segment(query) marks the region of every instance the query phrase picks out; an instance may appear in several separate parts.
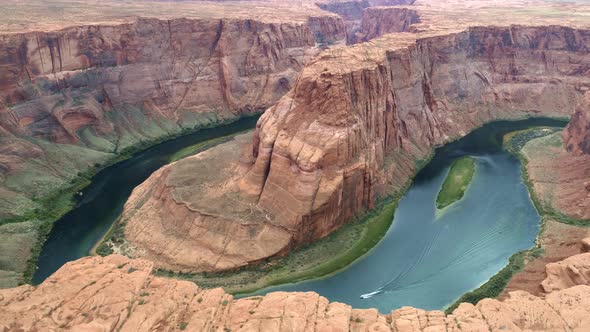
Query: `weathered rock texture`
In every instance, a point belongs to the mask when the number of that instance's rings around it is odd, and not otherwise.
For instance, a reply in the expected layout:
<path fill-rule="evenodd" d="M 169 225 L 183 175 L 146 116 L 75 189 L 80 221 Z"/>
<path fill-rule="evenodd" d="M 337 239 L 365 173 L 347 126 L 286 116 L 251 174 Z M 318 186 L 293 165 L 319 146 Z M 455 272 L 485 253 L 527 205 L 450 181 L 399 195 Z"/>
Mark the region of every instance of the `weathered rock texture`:
<path fill-rule="evenodd" d="M 161 116 L 178 124 L 190 123 L 191 114 L 200 113 L 237 114 L 266 108 L 291 88 L 295 75 L 315 52 L 315 35 L 335 40 L 344 38 L 343 21 L 333 16 L 311 18 L 312 24 L 280 23 L 266 23 L 253 20 L 197 20 L 177 19 L 173 20 L 139 19 L 133 24 L 76 27 L 50 33 L 32 33 L 5 35 L 0 38 L 2 65 L 0 95 L 4 105 L 2 126 L 5 131 L 70 143 L 79 140 L 79 131 L 87 127 L 97 134 L 130 131 L 120 124 L 113 124 L 107 113 L 115 108 L 125 105 L 145 106 L 146 112 L 153 117 Z"/>
<path fill-rule="evenodd" d="M 127 148 L 147 140 L 154 140 L 192 128 L 215 123 L 266 109 L 292 88 L 297 74 L 323 47 L 321 43 L 345 43 L 346 31 L 341 17 L 319 11 L 312 16 L 294 21 L 289 17 L 273 21 L 235 18 L 219 19 L 161 19 L 141 18 L 129 23 L 77 26 L 51 32 L 31 32 L 0 35 L 0 219 L 24 220 L 34 211 L 43 209 L 38 202 L 66 185 L 80 173 L 97 164 L 102 164 Z"/>
<path fill-rule="evenodd" d="M 574 127 L 579 126 L 583 112 L 578 111 L 572 118 L 568 127 L 564 132 L 565 143 L 560 134 L 555 134 L 534 140 L 526 144 L 522 151 L 527 161 L 526 168 L 529 181 L 541 206 L 542 212 L 551 216 L 581 220 L 588 220 L 590 225 L 590 190 L 586 187 L 590 180 L 590 154 L 579 151 L 568 152 L 565 148 L 571 148 L 574 140 L 580 140 L 575 146 L 583 146 L 589 137 L 569 136 L 572 132 Z M 586 112 L 590 112 L 590 108 L 586 108 Z"/>
<path fill-rule="evenodd" d="M 351 32 L 353 35 L 349 37 L 349 43 L 355 43 L 364 42 L 389 33 L 398 32 L 409 32 L 412 25 L 420 22 L 418 13 L 414 10 L 405 8 L 387 7 L 372 7 L 364 10 L 361 21 L 360 26 L 357 31 Z"/>
<path fill-rule="evenodd" d="M 380 40 L 343 49 L 327 51 L 303 70 L 292 90 L 264 114 L 258 122 L 249 156 L 242 157 L 240 171 L 224 175 L 232 179 L 231 184 L 214 180 L 200 186 L 232 194 L 232 200 L 251 205 L 264 216 L 256 221 L 282 229 L 289 234 L 289 247 L 301 245 L 325 236 L 366 209 L 372 208 L 375 200 L 401 189 L 416 171 L 417 162 L 426 158 L 436 146 L 464 135 L 486 122 L 499 119 L 514 119 L 530 116 L 569 116 L 590 85 L 590 79 L 586 74 L 590 69 L 590 31 L 553 26 L 545 28 L 514 26 L 509 28 L 473 28 L 461 33 L 390 44 L 384 49 Z M 152 216 L 165 220 L 173 211 L 144 204 L 138 208 L 128 207 L 123 214 L 128 223 L 126 234 L 139 249 L 150 249 L 133 238 L 153 220 Z M 189 205 L 199 205 L 208 194 L 193 183 L 194 194 L 187 199 Z M 132 197 L 133 201 L 146 201 L 140 194 L 146 191 L 144 183 Z M 224 219 L 244 224 L 242 220 L 219 209 Z M 199 209 L 186 219 L 188 226 L 202 214 Z M 193 175 L 199 167 L 197 163 L 208 163 L 207 156 L 194 161 Z M 172 262 L 167 257 L 155 260 L 158 265 L 168 266 Z M 144 231 L 141 237 L 160 238 L 158 233 Z M 192 250 L 190 259 L 197 262 L 202 253 Z M 196 271 L 207 270 L 211 267 L 199 264 L 191 268 Z M 277 255 L 284 252 L 283 248 L 275 247 Z M 169 197 L 160 195 L 159 200 L 167 201 Z M 184 190 L 182 185 L 170 191 Z M 247 263 L 233 260 L 237 266 Z M 138 209 L 142 218 L 133 215 Z M 201 237 L 200 233 L 192 233 L 192 237 Z"/>
<path fill-rule="evenodd" d="M 344 20 L 346 24 L 348 37 L 346 41 L 350 44 L 364 42 L 387 33 L 408 31 L 411 25 L 420 22 L 418 14 L 415 10 L 403 8 L 390 7 L 400 5 L 411 5 L 415 1 L 399 0 L 376 0 L 372 1 L 366 0 L 355 0 L 351 1 L 334 1 L 320 2 L 317 4 L 321 9 L 335 13 L 341 16 Z"/>
<path fill-rule="evenodd" d="M 567 151 L 571 152 L 576 155 L 590 155 L 590 93 L 587 93 L 583 101 L 572 116 L 571 120 L 564 132 L 564 139 Z"/>
<path fill-rule="evenodd" d="M 406 307 L 382 315 L 376 309 L 353 309 L 346 304 L 331 302 L 313 292 L 301 293 L 276 292 L 261 296 L 235 300 L 221 289 L 205 290 L 190 282 L 160 278 L 152 275 L 153 264 L 144 260 L 130 260 L 122 256 L 112 255 L 107 257 L 84 258 L 67 264 L 39 286 L 33 287 L 28 285 L 0 291 L 0 330 L 5 331 L 148 331 L 152 330 L 167 331 L 180 329 L 191 331 L 391 331 L 401 332 L 468 331 L 584 331 L 590 329 L 590 287 L 587 279 L 572 279 L 559 273 L 550 275 L 551 279 L 563 286 L 551 291 L 543 297 L 536 297 L 524 291 L 513 292 L 503 301 L 485 299 L 475 305 L 463 303 L 449 316 L 440 311 L 428 311 Z M 568 258 L 566 265 L 579 267 L 581 274 L 590 275 L 590 266 L 580 263 L 589 253 Z"/>
<path fill-rule="evenodd" d="M 252 133 L 238 136 L 236 139 L 192 157 L 186 158 L 162 168 L 156 172 L 144 183 L 135 189 L 125 206 L 122 221 L 125 225 L 125 235 L 133 245 L 128 248 L 114 249 L 131 256 L 140 256 L 158 262 L 158 266 L 171 270 L 196 271 L 224 270 L 234 268 L 285 252 L 291 243 L 291 233 L 267 219 L 267 214 L 252 203 L 240 199 L 232 189 L 235 183 L 248 169 L 235 160 L 236 156 L 246 151 L 251 141 Z M 241 160 L 248 164 L 248 159 Z M 242 158 L 248 158 L 247 154 Z"/>
<path fill-rule="evenodd" d="M 375 199 L 399 189 L 415 171 L 415 161 L 425 158 L 434 147 L 461 136 L 488 121 L 538 115 L 551 116 L 568 116 L 582 97 L 583 92 L 590 84 L 590 80 L 585 74 L 590 68 L 590 31 L 559 27 L 533 28 L 515 26 L 510 28 L 474 28 L 462 33 L 418 40 L 411 45 L 373 56 L 369 47 L 350 48 L 350 54 L 325 53 L 323 57 L 306 68 L 292 91 L 264 114 L 258 123 L 252 153 L 257 160 L 241 183 L 242 192 L 248 194 L 273 215 L 282 226 L 294 232 L 296 240 L 303 242 L 323 236 L 362 210 L 373 206 Z"/>

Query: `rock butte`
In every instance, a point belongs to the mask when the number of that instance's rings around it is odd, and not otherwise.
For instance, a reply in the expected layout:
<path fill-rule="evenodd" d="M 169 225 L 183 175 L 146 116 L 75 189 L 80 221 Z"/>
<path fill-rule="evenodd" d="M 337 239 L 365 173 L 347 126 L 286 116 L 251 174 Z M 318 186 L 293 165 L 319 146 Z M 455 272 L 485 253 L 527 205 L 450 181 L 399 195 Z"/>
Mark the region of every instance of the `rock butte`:
<path fill-rule="evenodd" d="M 540 296 L 534 296 L 524 291 L 513 291 L 505 300 L 484 299 L 475 306 L 464 302 L 448 316 L 441 311 L 426 311 L 410 307 L 403 307 L 385 315 L 374 309 L 352 309 L 349 305 L 330 301 L 313 292 L 299 293 L 277 292 L 266 295 L 235 300 L 220 288 L 205 290 L 190 282 L 152 276 L 153 263 L 140 259 L 131 260 L 123 256 L 91 257 L 68 263 L 37 287 L 27 285 L 11 289 L 0 290 L 0 331 L 37 331 L 60 330 L 83 331 L 135 331 L 184 329 L 191 331 L 392 331 L 400 332 L 473 331 L 586 331 L 590 323 L 590 253 L 582 253 L 547 266 L 547 278 L 543 283 L 546 292 Z"/>
<path fill-rule="evenodd" d="M 323 52 L 304 68 L 291 91 L 265 112 L 259 121 L 250 147 L 246 143 L 240 159 L 237 144 L 218 148 L 176 164 L 169 165 L 165 174 L 158 172 L 133 192 L 123 214 L 126 236 L 136 249 L 132 255 L 147 257 L 161 267 L 184 271 L 208 271 L 234 268 L 285 252 L 296 246 L 322 238 L 363 211 L 372 208 L 375 201 L 401 189 L 415 173 L 418 162 L 427 158 L 435 147 L 462 136 L 489 121 L 534 116 L 569 117 L 590 86 L 590 31 L 557 26 L 543 27 L 512 26 L 508 27 L 474 27 L 462 32 L 413 40 L 404 35 L 402 40 L 392 41 L 397 35 L 388 35 L 370 42 Z M 232 151 L 223 177 L 195 176 L 213 165 L 223 151 Z M 182 205 L 188 208 L 180 218 L 171 218 Z M 276 241 L 264 241 L 270 230 L 276 235 Z M 179 232 L 168 230 L 169 223 L 174 223 Z"/>

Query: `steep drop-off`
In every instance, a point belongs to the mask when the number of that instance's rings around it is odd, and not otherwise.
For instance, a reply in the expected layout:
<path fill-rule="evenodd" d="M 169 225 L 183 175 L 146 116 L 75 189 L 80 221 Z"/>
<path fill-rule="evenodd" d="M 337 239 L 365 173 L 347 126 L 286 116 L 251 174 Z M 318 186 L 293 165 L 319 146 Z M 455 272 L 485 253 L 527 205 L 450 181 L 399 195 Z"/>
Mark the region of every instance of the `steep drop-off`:
<path fill-rule="evenodd" d="M 410 31 L 412 25 L 420 22 L 418 13 L 414 10 L 405 8 L 387 7 L 372 7 L 364 10 L 362 16 L 360 23 L 360 27 L 355 31 L 349 32 L 348 41 L 353 44 L 367 41 L 388 33 L 401 32 L 406 32 Z"/>
<path fill-rule="evenodd" d="M 47 222 L 38 233 L 41 222 L 51 221 L 67 210 L 70 203 L 68 193 L 78 189 L 83 179 L 99 167 L 138 146 L 200 127 L 212 125 L 266 109 L 292 88 L 297 74 L 326 44 L 344 43 L 346 38 L 344 23 L 340 17 L 329 13 L 316 14 L 297 20 L 286 17 L 282 20 L 230 19 L 159 19 L 139 18 L 130 23 L 75 26 L 51 32 L 31 32 L 0 35 L 0 236 L 18 235 L 28 239 L 26 243 L 14 236 L 6 246 L 5 255 L 0 263 L 0 287 L 19 283 L 36 242 L 34 238 L 48 230 Z M 22 221 L 33 222 L 20 225 Z"/>
<path fill-rule="evenodd" d="M 258 123 L 250 151 L 239 160 L 227 161 L 236 171 L 225 176 L 232 181 L 213 179 L 200 183 L 192 183 L 187 196 L 184 183 L 167 179 L 150 179 L 133 193 L 129 201 L 144 203 L 147 199 L 165 202 L 171 199 L 190 208 L 193 212 L 182 219 L 187 228 L 207 210 L 203 206 L 210 191 L 214 190 L 217 197 L 232 196 L 217 202 L 216 206 L 240 202 L 239 206 L 248 206 L 265 217 L 253 219 L 257 222 L 281 229 L 288 234 L 288 245 L 274 248 L 278 255 L 293 247 L 316 240 L 328 234 L 363 211 L 372 208 L 376 200 L 400 190 L 414 174 L 420 161 L 425 160 L 435 147 L 462 136 L 488 121 L 536 116 L 568 117 L 590 85 L 587 73 L 590 69 L 590 32 L 557 26 L 545 27 L 512 26 L 507 28 L 485 27 L 471 28 L 464 32 L 410 41 L 405 37 L 396 41 L 394 36 L 347 48 L 327 51 L 305 68 L 291 91 L 264 114 Z M 180 247 L 170 242 L 163 251 L 159 245 L 156 253 L 145 243 L 157 243 L 162 233 L 141 231 L 155 228 L 166 229 L 171 211 L 161 204 L 136 204 L 127 206 L 123 216 L 127 236 L 138 249 L 135 253 L 142 257 L 142 250 L 152 251 L 149 257 L 159 265 L 186 271 L 208 271 L 212 266 L 198 263 L 202 256 L 199 251 L 183 252 L 193 263 L 177 259 Z M 186 162 L 176 171 L 188 177 L 209 162 L 207 154 Z M 149 194 L 148 187 L 159 181 L 165 182 L 169 194 L 155 197 Z M 261 246 L 256 232 L 241 240 L 244 251 Z M 208 232 L 184 232 L 179 244 L 188 237 L 203 242 Z M 219 216 L 247 227 L 243 219 L 218 209 Z M 234 267 L 259 260 L 231 260 Z M 224 246 L 215 255 L 225 256 Z M 214 270 L 232 267 L 225 264 Z M 231 234 L 225 233 L 224 239 L 231 239 Z M 206 229 L 217 229 L 212 223 Z"/>
<path fill-rule="evenodd" d="M 572 119 L 563 134 L 567 151 L 571 152 L 575 155 L 581 156 L 582 155 L 590 155 L 590 93 L 587 93 L 583 102 L 572 116 Z M 588 188 L 590 192 L 590 186 Z"/>
<path fill-rule="evenodd" d="M 263 110 L 272 104 L 293 86 L 295 76 L 318 51 L 316 39 L 334 42 L 345 39 L 344 23 L 337 16 L 311 17 L 306 23 L 269 23 L 253 20 L 224 19 L 220 20 L 159 19 L 141 19 L 129 24 L 73 27 L 54 32 L 40 32 L 4 35 L 0 37 L 0 99 L 2 146 L 2 170 L 5 177 L 17 172 L 28 160 L 43 156 L 47 149 L 28 138 L 41 139 L 54 143 L 71 143 L 101 152 L 116 152 L 147 139 L 153 139 L 188 128 Z M 56 178 L 64 175 L 49 173 Z M 95 160 L 82 160 L 93 164 Z"/>
<path fill-rule="evenodd" d="M 375 0 L 371 1 L 367 0 L 353 0 L 351 1 L 330 1 L 316 3 L 322 9 L 340 15 L 345 22 L 347 33 L 347 42 L 350 44 L 364 42 L 387 33 L 400 32 L 408 32 L 411 25 L 420 22 L 418 13 L 414 10 L 392 7 L 400 5 L 412 5 L 416 0 Z"/>
<path fill-rule="evenodd" d="M 256 160 L 241 184 L 242 192 L 248 194 L 277 218 L 284 227 L 294 232 L 296 241 L 304 242 L 324 235 L 362 210 L 371 207 L 376 199 L 399 189 L 412 175 L 417 161 L 426 158 L 434 147 L 461 136 L 488 121 L 541 115 L 567 117 L 572 112 L 590 83 L 587 74 L 590 69 L 590 31 L 557 27 L 535 28 L 515 26 L 508 28 L 472 28 L 462 33 L 423 39 L 413 44 L 373 56 L 369 47 L 363 45 L 349 49 L 349 54 L 336 56 L 328 52 L 304 70 L 293 90 L 265 113 L 258 123 L 252 152 Z"/>

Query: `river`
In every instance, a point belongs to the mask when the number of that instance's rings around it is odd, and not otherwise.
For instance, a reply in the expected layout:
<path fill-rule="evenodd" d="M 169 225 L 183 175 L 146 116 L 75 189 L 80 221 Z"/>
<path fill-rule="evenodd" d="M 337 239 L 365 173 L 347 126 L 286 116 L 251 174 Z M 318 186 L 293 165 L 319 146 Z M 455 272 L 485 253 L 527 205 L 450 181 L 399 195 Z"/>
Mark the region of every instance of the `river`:
<path fill-rule="evenodd" d="M 140 184 L 159 168 L 170 162 L 171 157 L 177 152 L 187 147 L 213 139 L 237 133 L 255 127 L 258 116 L 244 118 L 229 124 L 219 126 L 214 128 L 204 129 L 156 145 L 137 154 L 126 160 L 101 170 L 92 180 L 92 184 L 84 189 L 79 197 L 77 207 L 56 222 L 43 247 L 37 263 L 38 268 L 33 277 L 33 283 L 37 285 L 66 263 L 88 255 L 93 247 L 103 237 L 120 215 L 124 205 L 134 188 Z"/>
<path fill-rule="evenodd" d="M 413 183 L 399 203 L 392 225 L 382 240 L 366 255 L 345 269 L 325 278 L 268 288 L 255 294 L 263 294 L 272 291 L 315 291 L 331 300 L 347 303 L 356 308 L 376 308 L 385 313 L 405 305 L 429 309 L 441 309 L 452 303 L 463 294 L 478 287 L 505 266 L 512 254 L 532 247 L 540 226 L 540 218 L 531 201 L 527 189 L 522 180 L 520 162 L 501 148 L 502 136 L 509 132 L 536 126 L 564 126 L 564 121 L 545 119 L 530 119 L 519 121 L 501 121 L 488 124 L 461 139 L 437 149 L 433 159 L 417 175 Z M 121 213 L 124 204 L 132 190 L 156 170 L 167 163 L 175 152 L 194 144 L 254 127 L 256 118 L 247 118 L 231 124 L 204 130 L 157 145 L 122 162 L 105 169 L 95 176 L 91 185 L 85 189 L 77 207 L 57 222 L 44 245 L 33 281 L 38 284 L 67 262 L 88 255 L 93 246 L 101 239 Z M 442 211 L 436 211 L 435 199 L 452 161 L 467 154 L 476 158 L 476 173 L 463 199 Z"/>
<path fill-rule="evenodd" d="M 502 137 L 507 133 L 535 126 L 565 126 L 563 121 L 544 119 L 529 119 L 520 121 L 501 121 L 488 124 L 461 139 L 437 149 L 434 157 L 424 169 L 418 173 L 411 186 L 400 201 L 391 226 L 382 240 L 366 255 L 345 269 L 325 278 L 269 288 L 254 293 L 258 295 L 274 291 L 314 291 L 330 300 L 349 304 L 356 308 L 376 308 L 383 313 L 405 306 L 413 306 L 429 310 L 442 309 L 456 301 L 461 295 L 478 287 L 503 268 L 514 253 L 532 248 L 540 226 L 540 218 L 530 199 L 528 191 L 522 179 L 520 162 L 501 147 Z M 437 211 L 435 204 L 436 197 L 453 160 L 466 155 L 476 158 L 476 173 L 463 199 L 441 211 Z"/>

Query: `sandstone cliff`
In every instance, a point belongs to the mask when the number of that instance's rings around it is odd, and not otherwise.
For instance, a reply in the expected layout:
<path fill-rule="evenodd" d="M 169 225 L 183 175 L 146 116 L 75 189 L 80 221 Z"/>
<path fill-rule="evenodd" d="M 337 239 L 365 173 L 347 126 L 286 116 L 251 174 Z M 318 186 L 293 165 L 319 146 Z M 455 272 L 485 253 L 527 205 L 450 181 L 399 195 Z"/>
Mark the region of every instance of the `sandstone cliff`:
<path fill-rule="evenodd" d="M 417 11 L 404 8 L 390 7 L 401 5 L 409 5 L 413 4 L 415 0 L 353 0 L 351 1 L 335 1 L 319 2 L 317 5 L 324 10 L 335 13 L 342 17 L 346 24 L 347 34 L 347 42 L 350 44 L 364 42 L 387 33 L 408 31 L 411 25 L 420 22 Z"/>
<path fill-rule="evenodd" d="M 138 128 L 127 128 L 109 119 L 105 113 L 126 105 L 145 106 L 146 112 L 154 117 L 160 116 L 180 125 L 192 125 L 191 114 L 213 113 L 233 115 L 264 109 L 290 89 L 295 75 L 315 53 L 316 36 L 336 41 L 345 37 L 342 21 L 334 16 L 310 18 L 310 24 L 284 23 L 266 23 L 253 20 L 176 20 L 138 19 L 135 23 L 110 26 L 87 26 L 68 28 L 57 32 L 2 35 L 2 66 L 0 96 L 4 104 L 2 125 L 4 130 L 35 137 L 44 137 L 56 142 L 71 142 L 79 140 L 79 131 L 88 128 L 97 134 L 130 131 Z"/>
<path fill-rule="evenodd" d="M 295 21 L 290 18 L 267 20 L 233 18 L 211 19 L 166 19 L 140 18 L 128 23 L 76 26 L 50 32 L 0 34 L 0 223 L 36 219 L 30 215 L 46 213 L 43 201 L 66 186 L 83 172 L 110 159 L 132 146 L 205 125 L 211 125 L 246 114 L 263 111 L 291 89 L 297 74 L 326 44 L 344 43 L 346 38 L 344 23 L 338 16 L 318 13 Z M 17 256 L 26 262 L 30 245 L 18 244 L 5 254 L 8 261 Z M 0 265 L 0 287 L 4 284 L 1 270 L 14 264 Z M 15 285 L 19 278 L 10 277 L 10 284 Z"/>
<path fill-rule="evenodd" d="M 589 62 L 590 31 L 558 27 L 529 27 L 515 26 L 507 28 L 472 28 L 460 33 L 414 40 L 392 35 L 352 47 L 326 51 L 303 70 L 292 90 L 259 119 L 250 151 L 238 161 L 236 156 L 224 159 L 233 171 L 224 173 L 225 179 L 204 179 L 191 182 L 189 191 L 186 184 L 166 178 L 149 180 L 135 191 L 129 201 L 137 202 L 172 201 L 191 207 L 192 213 L 182 218 L 185 227 L 189 227 L 204 214 L 211 214 L 210 206 L 215 206 L 216 216 L 233 221 L 243 228 L 253 222 L 278 229 L 289 238 L 280 245 L 272 244 L 272 248 L 258 242 L 258 232 L 246 232 L 241 247 L 243 252 L 255 251 L 256 260 L 251 254 L 240 257 L 233 255 L 232 264 L 214 267 L 199 263 L 206 255 L 197 250 L 189 251 L 192 264 L 187 264 L 173 245 L 167 245 L 172 250 L 153 250 L 148 243 L 158 243 L 162 232 L 143 232 L 156 226 L 166 230 L 166 219 L 175 212 L 160 203 L 127 205 L 123 215 L 127 236 L 137 248 L 135 254 L 153 259 L 158 266 L 174 267 L 186 271 L 217 270 L 239 266 L 258 260 L 274 251 L 278 255 L 293 247 L 322 238 L 363 211 L 372 208 L 376 200 L 401 189 L 415 173 L 418 162 L 427 158 L 435 147 L 462 136 L 488 121 L 536 116 L 568 117 L 590 85 Z M 217 164 L 204 155 L 173 167 L 186 176 L 197 173 L 208 164 Z M 236 216 L 233 209 L 218 208 L 227 204 L 250 207 L 247 220 Z M 154 198 L 147 189 L 160 181 L 171 191 Z M 203 233 L 193 232 L 181 236 L 202 243 L 209 242 Z M 206 198 L 213 189 L 220 200 L 212 205 Z M 232 252 L 237 249 L 227 233 L 223 244 L 231 243 Z M 225 246 L 216 249 L 215 257 L 224 256 Z M 210 224 L 204 229 L 212 230 L 217 226 Z"/>
<path fill-rule="evenodd" d="M 389 33 L 410 31 L 412 25 L 420 22 L 419 16 L 417 11 L 405 8 L 387 7 L 371 7 L 363 11 L 360 26 L 357 31 L 353 32 L 351 37 L 349 35 L 349 43 L 355 43 L 364 42 Z"/>
<path fill-rule="evenodd" d="M 43 143 L 68 143 L 102 152 L 116 152 L 147 139 L 154 139 L 189 128 L 234 118 L 246 113 L 259 112 L 271 105 L 292 87 L 296 75 L 318 51 L 317 40 L 333 43 L 345 40 L 346 35 L 344 24 L 338 16 L 328 15 L 309 17 L 307 21 L 270 23 L 251 19 L 138 19 L 133 23 L 114 25 L 77 26 L 53 32 L 36 32 L 0 35 L 0 137 L 3 145 L 12 147 L 2 151 L 2 177 L 12 176 L 49 150 Z M 87 166 L 107 157 L 93 158 L 85 156 L 91 152 L 79 150 L 79 156 L 73 158 Z M 73 176 L 49 171 L 49 181 L 53 184 Z M 0 215 L 24 210 L 20 208 L 1 210 Z M 23 191 L 27 189 L 4 183 L 10 190 Z M 59 169 L 61 159 L 51 165 Z M 42 143 L 26 138 L 43 139 Z"/>
<path fill-rule="evenodd" d="M 590 155 L 590 93 L 587 93 L 583 101 L 572 116 L 571 120 L 564 132 L 564 138 L 566 149 L 576 155 Z M 590 185 L 589 190 L 590 192 Z"/>
<path fill-rule="evenodd" d="M 373 309 L 354 309 L 345 304 L 332 302 L 314 292 L 300 293 L 279 292 L 236 300 L 221 289 L 202 289 L 193 283 L 152 276 L 153 264 L 144 260 L 132 260 L 116 255 L 84 258 L 67 264 L 36 288 L 28 285 L 0 291 L 0 331 L 63 331 L 143 331 L 154 330 L 169 331 L 177 329 L 191 331 L 390 331 L 403 332 L 466 331 L 584 331 L 590 328 L 590 286 L 587 278 L 570 279 L 566 273 L 553 273 L 558 269 L 548 266 L 551 283 L 559 285 L 540 298 L 523 291 L 512 292 L 506 300 L 484 299 L 476 305 L 463 303 L 449 316 L 440 311 L 426 311 L 405 306 L 384 315 Z M 570 269 L 576 267 L 581 275 L 590 276 L 589 252 L 571 257 L 558 265 Z"/>
<path fill-rule="evenodd" d="M 509 28 L 473 28 L 461 33 L 424 39 L 389 50 L 376 50 L 368 44 L 325 53 L 302 72 L 294 89 L 263 115 L 257 125 L 252 152 L 255 162 L 240 184 L 242 191 L 275 216 L 279 224 L 293 232 L 297 242 L 307 242 L 325 235 L 364 209 L 372 207 L 375 199 L 399 189 L 415 172 L 415 161 L 426 158 L 434 147 L 461 136 L 488 121 L 533 116 L 569 116 L 590 83 L 587 75 L 590 43 L 590 31 L 557 27 L 535 28 L 514 26 Z"/>

